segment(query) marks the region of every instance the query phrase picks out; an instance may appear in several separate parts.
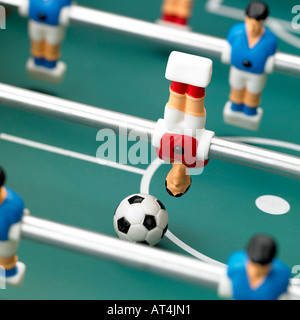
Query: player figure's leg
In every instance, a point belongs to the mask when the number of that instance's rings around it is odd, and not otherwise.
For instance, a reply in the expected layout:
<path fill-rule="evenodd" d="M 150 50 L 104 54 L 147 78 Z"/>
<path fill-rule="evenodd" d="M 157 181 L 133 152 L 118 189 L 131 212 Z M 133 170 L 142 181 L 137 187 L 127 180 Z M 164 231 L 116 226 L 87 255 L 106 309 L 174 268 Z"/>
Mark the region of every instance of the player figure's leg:
<path fill-rule="evenodd" d="M 63 27 L 59 26 L 47 26 L 46 30 L 45 39 L 44 53 L 44 57 L 46 61 L 45 66 L 50 69 L 55 68 L 58 61 L 61 55 L 60 51 L 61 47 L 61 44 L 64 38 L 65 34 L 65 30 Z"/>
<path fill-rule="evenodd" d="M 31 45 L 30 52 L 35 64 L 41 67 L 44 63 L 44 55 L 43 57 L 45 43 L 43 37 L 43 33 L 42 28 L 40 28 L 38 24 L 31 20 L 30 19 L 28 26 L 29 36 L 31 41 Z"/>
<path fill-rule="evenodd" d="M 263 110 L 259 107 L 261 98 L 261 95 L 266 83 L 266 74 L 256 74 L 236 69 L 236 68 L 232 66 L 230 72 L 229 81 L 231 89 L 230 95 L 229 97 L 230 101 L 226 103 L 223 112 L 224 121 L 226 123 L 254 131 L 258 129 L 263 115 Z"/>
<path fill-rule="evenodd" d="M 229 78 L 229 82 L 231 89 L 229 97 L 231 104 L 231 110 L 237 112 L 242 112 L 244 108 L 244 104 L 245 92 L 246 82 L 244 78 L 244 74 L 235 68 L 231 66 L 230 71 Z"/>
<path fill-rule="evenodd" d="M 185 113 L 196 117 L 205 117 L 206 113 L 204 104 L 205 92 L 205 88 L 188 85 L 188 88 L 186 96 Z"/>
<path fill-rule="evenodd" d="M 187 25 L 187 24 L 192 12 L 192 8 L 193 6 L 194 0 L 178 0 L 177 2 L 175 14 L 176 17 L 175 20 L 176 23 L 182 25 Z"/>
<path fill-rule="evenodd" d="M 231 102 L 231 109 L 232 111 L 236 111 L 238 112 L 243 111 L 244 105 L 244 103 L 245 89 L 238 90 L 232 87 L 231 88 L 230 94 L 229 98 Z"/>
<path fill-rule="evenodd" d="M 178 0 L 164 0 L 163 3 L 161 10 L 162 10 L 162 20 L 164 21 L 171 22 L 175 22 L 175 15 L 176 5 Z"/>
<path fill-rule="evenodd" d="M 176 129 L 181 126 L 179 124 L 183 122 L 185 116 L 186 100 L 188 88 L 188 85 L 183 83 L 172 81 L 170 88 L 170 94 L 168 102 L 165 108 L 164 118 L 166 125 L 169 130 Z M 191 183 L 190 175 L 187 175 L 187 169 L 184 164 L 180 163 L 173 162 L 172 167 L 167 176 L 165 182 L 166 189 L 170 195 L 178 197 L 184 194 L 188 189 Z"/>
<path fill-rule="evenodd" d="M 18 260 L 18 258 L 16 254 L 14 254 L 8 257 L 1 257 L 0 255 L 0 266 L 4 268 L 6 273 L 6 277 L 11 277 L 17 274 L 17 267 L 16 267 Z"/>
<path fill-rule="evenodd" d="M 243 111 L 245 115 L 253 116 L 257 114 L 257 110 L 261 102 L 261 95 L 266 83 L 266 75 L 264 74 L 257 75 L 251 74 L 253 75 L 249 75 L 249 79 L 247 80 L 245 93 L 244 98 L 244 107 Z"/>
<path fill-rule="evenodd" d="M 171 84 L 170 88 L 170 92 L 169 99 L 165 107 L 164 116 L 165 122 L 168 129 L 171 130 L 178 127 L 178 124 L 182 122 L 184 118 L 185 107 L 186 99 L 187 85 L 182 83 L 173 81 Z"/>
<path fill-rule="evenodd" d="M 43 55 L 45 42 L 43 41 L 38 42 L 34 41 L 31 41 L 31 50 L 30 52 L 34 59 L 34 63 L 39 66 L 42 66 L 44 63 L 44 59 Z"/>
<path fill-rule="evenodd" d="M 19 245 L 19 240 L 15 239 L 13 240 L 9 239 L 9 240 L 0 241 L 0 268 L 1 266 L 0 278 L 4 277 L 7 284 L 18 287 L 22 285 L 24 278 L 26 270 L 25 264 L 19 261 L 16 253 Z M 20 223 L 16 223 L 10 230 L 11 236 L 16 233 L 16 229 L 18 233 L 20 233 Z M 12 228 L 16 228 L 13 231 Z"/>
<path fill-rule="evenodd" d="M 172 168 L 169 172 L 166 178 L 165 185 L 167 190 L 169 194 L 175 197 L 179 197 L 186 193 L 188 190 L 191 184 L 191 179 L 187 168 L 184 164 L 180 163 L 173 162 L 172 164 Z"/>
<path fill-rule="evenodd" d="M 31 54 L 33 57 L 36 65 L 43 66 L 49 69 L 55 68 L 58 61 L 60 57 L 60 47 L 65 35 L 65 31 L 63 27 L 59 26 L 52 26 L 30 20 L 29 23 L 29 34 L 31 41 Z"/>
<path fill-rule="evenodd" d="M 257 114 L 257 109 L 260 104 L 260 102 L 261 94 L 254 94 L 246 90 L 245 89 L 244 107 L 243 112 L 247 115 L 252 116 Z"/>
<path fill-rule="evenodd" d="M 206 117 L 206 112 L 204 103 L 205 95 L 205 88 L 189 85 L 186 96 L 185 112 L 185 116 L 184 125 L 185 129 L 191 131 L 192 136 L 197 137 L 200 132 L 199 130 L 205 129 Z"/>
<path fill-rule="evenodd" d="M 45 42 L 44 50 L 45 66 L 46 67 L 50 69 L 55 68 L 58 60 L 59 60 L 60 56 L 60 45 L 50 45 L 49 43 Z"/>

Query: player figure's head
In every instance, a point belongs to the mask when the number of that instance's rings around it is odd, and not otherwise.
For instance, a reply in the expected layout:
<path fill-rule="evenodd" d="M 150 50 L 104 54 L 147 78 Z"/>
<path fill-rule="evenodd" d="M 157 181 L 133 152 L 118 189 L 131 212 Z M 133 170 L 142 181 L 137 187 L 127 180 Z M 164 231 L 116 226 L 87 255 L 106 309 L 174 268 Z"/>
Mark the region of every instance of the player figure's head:
<path fill-rule="evenodd" d="M 4 171 L 0 166 L 0 187 L 1 189 L 4 185 L 6 178 L 6 176 Z"/>
<path fill-rule="evenodd" d="M 247 272 L 250 276 L 266 276 L 270 272 L 271 268 L 271 263 L 275 256 L 277 250 L 276 245 L 273 239 L 267 236 L 263 235 L 255 235 L 249 242 L 246 250 L 249 260 L 247 266 Z"/>
<path fill-rule="evenodd" d="M 269 14 L 269 10 L 267 5 L 263 2 L 259 1 L 252 1 L 248 6 L 245 13 L 246 14 L 245 21 L 247 29 L 248 34 L 252 37 L 257 37 L 261 35 L 263 31 L 264 27 L 263 26 L 265 21 Z"/>
<path fill-rule="evenodd" d="M 267 265 L 271 263 L 276 254 L 277 248 L 276 244 L 272 238 L 268 236 L 259 234 L 260 235 L 255 235 L 249 242 L 246 249 L 249 260 L 255 263 L 259 264 L 263 266 Z"/>

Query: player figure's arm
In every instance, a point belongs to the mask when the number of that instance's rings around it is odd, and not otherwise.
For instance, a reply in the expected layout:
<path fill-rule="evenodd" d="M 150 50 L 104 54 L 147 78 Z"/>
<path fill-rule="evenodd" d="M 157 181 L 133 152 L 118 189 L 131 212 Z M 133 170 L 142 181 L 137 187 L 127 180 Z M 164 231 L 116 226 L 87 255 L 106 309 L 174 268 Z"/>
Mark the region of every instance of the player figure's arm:
<path fill-rule="evenodd" d="M 233 26 L 230 30 L 227 37 L 227 41 L 225 44 L 221 54 L 221 62 L 225 64 L 231 64 L 231 57 L 232 47 L 232 43 L 235 37 L 235 32 L 236 26 Z"/>
<path fill-rule="evenodd" d="M 29 0 L 22 0 L 22 1 L 19 7 L 18 8 L 18 12 L 22 17 L 27 18 L 28 18 L 29 14 Z"/>
<path fill-rule="evenodd" d="M 21 238 L 21 221 L 10 226 L 8 233 L 8 239 L 12 241 L 19 242 Z"/>
<path fill-rule="evenodd" d="M 233 295 L 232 284 L 231 280 L 226 274 L 222 277 L 221 277 L 217 290 L 218 296 L 223 299 L 232 299 Z"/>
<path fill-rule="evenodd" d="M 19 242 L 21 239 L 21 231 L 22 221 L 19 222 L 11 225 L 8 232 L 8 238 L 9 240 Z M 30 211 L 26 208 L 24 208 L 23 212 L 23 216 L 30 215 Z"/>
<path fill-rule="evenodd" d="M 227 43 L 225 44 L 221 54 L 221 62 L 225 64 L 231 64 L 231 53 L 232 49 L 230 44 L 229 42 L 225 42 Z"/>
<path fill-rule="evenodd" d="M 72 8 L 72 1 L 74 0 L 66 0 L 65 3 L 66 1 L 65 5 L 61 10 L 59 18 L 59 23 L 60 25 L 65 27 L 69 26 L 70 22 L 70 15 Z"/>
<path fill-rule="evenodd" d="M 235 24 L 230 30 L 227 37 L 227 41 L 225 44 L 221 54 L 221 59 L 222 63 L 227 64 L 231 64 L 231 60 L 232 46 L 234 42 L 239 36 L 242 31 L 243 28 L 243 24 Z"/>
<path fill-rule="evenodd" d="M 266 73 L 270 74 L 274 72 L 275 62 L 275 55 L 277 50 L 278 44 L 277 38 L 275 36 L 273 40 L 273 41 L 269 49 L 270 51 L 270 55 L 267 60 L 265 66 L 265 70 L 264 68 L 265 73 Z"/>

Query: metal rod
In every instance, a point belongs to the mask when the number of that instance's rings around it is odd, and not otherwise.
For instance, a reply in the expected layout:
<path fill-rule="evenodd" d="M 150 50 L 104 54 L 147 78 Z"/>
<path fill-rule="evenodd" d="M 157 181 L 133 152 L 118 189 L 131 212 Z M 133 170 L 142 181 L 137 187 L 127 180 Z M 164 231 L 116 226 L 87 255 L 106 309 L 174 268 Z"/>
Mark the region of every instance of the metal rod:
<path fill-rule="evenodd" d="M 226 274 L 226 267 L 207 264 L 199 260 L 185 255 L 177 254 L 161 249 L 133 243 L 125 241 L 109 236 L 49 221 L 31 216 L 24 216 L 21 229 L 22 239 L 29 240 L 69 250 L 96 258 L 103 258 L 145 271 L 149 271 L 171 277 L 179 278 L 186 281 L 213 289 L 217 289 L 221 277 Z"/>
<path fill-rule="evenodd" d="M 78 124 L 97 129 L 110 128 L 117 134 L 127 135 L 129 131 L 133 131 L 144 141 L 151 142 L 152 135 L 155 125 L 154 121 L 144 119 L 79 103 L 16 87 L 0 83 L 0 105 L 53 118 Z M 209 155 L 212 158 L 258 169 L 296 179 L 300 179 L 300 157 L 285 154 L 241 143 L 229 141 L 216 137 L 212 139 Z"/>
<path fill-rule="evenodd" d="M 219 38 L 166 26 L 154 23 L 132 18 L 79 6 L 73 6 L 70 13 L 70 22 L 74 25 L 82 25 L 103 28 L 145 38 L 154 41 L 178 46 L 182 48 L 187 48 L 215 56 L 220 57 L 226 42 L 225 40 Z"/>
<path fill-rule="evenodd" d="M 185 281 L 218 291 L 219 285 L 226 275 L 227 266 L 205 263 L 195 258 L 140 244 L 135 244 L 112 237 L 78 228 L 57 223 L 35 217 L 29 215 L 25 215 L 22 222 L 21 233 L 23 239 L 33 241 L 79 253 L 99 259 L 105 259 L 145 271 L 159 274 L 169 277 Z M 300 288 L 294 285 L 291 280 L 285 298 L 288 299 L 300 299 Z"/>
<path fill-rule="evenodd" d="M 258 147 L 252 147 L 246 144 L 236 142 L 232 142 L 228 140 L 215 137 L 211 143 L 209 155 L 212 158 L 237 164 L 254 168 L 284 176 L 292 178 L 300 179 L 299 171 L 300 157 L 297 157 L 281 153 Z"/>
<path fill-rule="evenodd" d="M 71 25 L 82 25 L 90 27 L 94 27 L 107 29 L 132 35 L 145 38 L 152 41 L 156 41 L 181 48 L 189 49 L 197 53 L 216 57 L 220 58 L 223 51 L 226 45 L 226 40 L 220 38 L 202 34 L 161 25 L 115 14 L 76 5 L 72 5 L 70 12 L 70 21 Z M 279 52 L 275 53 L 275 61 L 274 72 L 286 74 L 293 76 L 300 77 L 300 56 Z M 0 0 L 0 4 L 6 5 L 11 7 L 18 8 L 23 0 Z"/>
<path fill-rule="evenodd" d="M 147 141 L 151 140 L 152 132 L 154 128 L 154 122 L 108 110 L 96 107 L 92 107 L 88 105 L 71 101 L 32 91 L 0 83 L 0 105 L 17 109 L 53 118 L 78 124 L 97 129 L 108 128 L 113 130 L 118 134 L 120 129 L 125 134 L 129 131 L 134 131 L 140 134 Z"/>

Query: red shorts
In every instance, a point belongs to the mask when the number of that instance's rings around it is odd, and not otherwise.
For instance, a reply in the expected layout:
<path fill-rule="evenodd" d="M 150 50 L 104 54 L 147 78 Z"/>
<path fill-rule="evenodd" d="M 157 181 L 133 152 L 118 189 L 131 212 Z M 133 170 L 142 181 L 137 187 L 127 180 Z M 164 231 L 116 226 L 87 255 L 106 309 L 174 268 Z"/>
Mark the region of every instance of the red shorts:
<path fill-rule="evenodd" d="M 160 148 L 156 148 L 156 152 L 159 158 L 163 160 L 171 163 L 175 161 L 175 160 L 184 164 L 188 168 L 202 168 L 206 166 L 209 160 L 210 159 L 198 159 L 197 157 L 198 141 L 194 137 L 171 133 L 165 133 L 161 139 Z"/>

